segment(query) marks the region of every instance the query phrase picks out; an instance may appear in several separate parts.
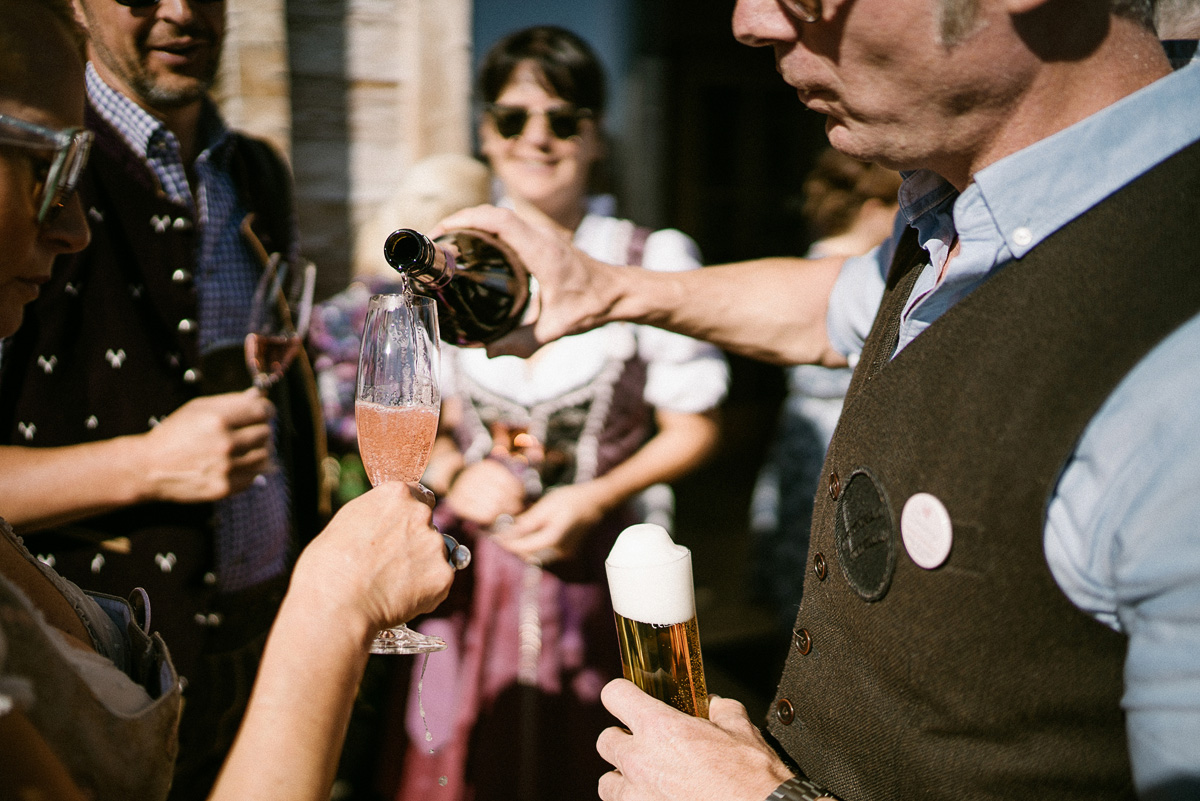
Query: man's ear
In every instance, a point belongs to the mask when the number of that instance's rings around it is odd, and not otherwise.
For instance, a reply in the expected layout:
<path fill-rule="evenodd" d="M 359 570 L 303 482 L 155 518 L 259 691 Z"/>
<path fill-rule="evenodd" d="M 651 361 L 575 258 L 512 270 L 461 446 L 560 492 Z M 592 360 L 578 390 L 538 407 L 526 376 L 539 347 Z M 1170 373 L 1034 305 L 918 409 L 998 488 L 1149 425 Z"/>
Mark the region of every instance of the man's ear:
<path fill-rule="evenodd" d="M 88 25 L 88 20 L 82 4 L 82 0 L 73 0 L 72 4 L 76 21 L 81 28 L 87 33 L 90 39 L 90 29 Z"/>

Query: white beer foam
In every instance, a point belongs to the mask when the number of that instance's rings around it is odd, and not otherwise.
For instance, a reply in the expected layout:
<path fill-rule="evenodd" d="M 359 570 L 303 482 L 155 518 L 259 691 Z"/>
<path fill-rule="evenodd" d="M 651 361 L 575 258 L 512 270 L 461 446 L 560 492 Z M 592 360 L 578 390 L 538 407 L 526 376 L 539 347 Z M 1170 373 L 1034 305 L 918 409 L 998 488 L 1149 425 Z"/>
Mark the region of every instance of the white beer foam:
<path fill-rule="evenodd" d="M 626 528 L 616 540 L 606 560 L 606 569 L 614 611 L 626 618 L 655 625 L 671 625 L 688 621 L 695 616 L 691 555 L 686 547 L 674 543 L 664 527 L 653 524 L 639 524 Z"/>

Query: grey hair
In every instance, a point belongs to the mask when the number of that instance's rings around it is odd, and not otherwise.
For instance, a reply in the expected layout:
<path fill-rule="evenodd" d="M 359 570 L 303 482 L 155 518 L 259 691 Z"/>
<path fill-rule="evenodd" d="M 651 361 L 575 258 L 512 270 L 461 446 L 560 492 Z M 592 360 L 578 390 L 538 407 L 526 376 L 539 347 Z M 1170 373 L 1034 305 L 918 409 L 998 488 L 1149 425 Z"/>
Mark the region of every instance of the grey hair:
<path fill-rule="evenodd" d="M 1181 39 L 1200 38 L 1200 0 L 1153 0 L 1155 29 L 1163 39 Z"/>
<path fill-rule="evenodd" d="M 978 14 L 979 0 L 941 0 L 937 10 L 937 16 L 941 44 L 946 47 L 951 47 L 961 42 L 978 29 L 979 25 Z M 1196 0 L 1109 0 L 1111 11 L 1114 15 L 1130 19 L 1150 30 L 1154 30 L 1155 6 L 1174 6 L 1192 9 L 1200 5 Z"/>

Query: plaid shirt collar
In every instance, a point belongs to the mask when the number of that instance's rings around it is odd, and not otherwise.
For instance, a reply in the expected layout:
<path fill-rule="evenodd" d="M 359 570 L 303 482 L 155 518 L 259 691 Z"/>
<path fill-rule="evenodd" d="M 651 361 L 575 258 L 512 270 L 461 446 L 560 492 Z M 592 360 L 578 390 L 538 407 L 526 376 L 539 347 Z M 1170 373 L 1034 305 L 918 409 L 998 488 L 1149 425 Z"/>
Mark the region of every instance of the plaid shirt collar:
<path fill-rule="evenodd" d="M 112 125 L 138 157 L 149 164 L 168 196 L 190 207 L 194 205 L 177 139 L 161 120 L 123 94 L 108 85 L 89 62 L 86 69 L 86 83 L 89 100 L 99 115 Z M 219 169 L 227 169 L 232 153 L 230 132 L 212 102 L 204 98 L 198 140 L 201 146 L 196 162 L 209 161 Z"/>

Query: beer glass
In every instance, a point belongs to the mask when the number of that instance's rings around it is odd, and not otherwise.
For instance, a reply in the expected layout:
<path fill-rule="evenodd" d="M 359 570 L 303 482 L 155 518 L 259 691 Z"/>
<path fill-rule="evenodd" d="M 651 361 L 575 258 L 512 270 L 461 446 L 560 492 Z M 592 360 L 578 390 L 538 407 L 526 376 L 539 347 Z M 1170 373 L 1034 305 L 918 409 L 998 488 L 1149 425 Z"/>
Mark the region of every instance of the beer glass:
<path fill-rule="evenodd" d="M 619 536 L 606 560 L 606 571 L 613 603 L 624 676 L 646 692 L 688 714 L 708 718 L 708 699 L 696 617 L 690 550 L 672 541 L 665 529 L 655 524 L 639 524 L 628 528 Z"/>

